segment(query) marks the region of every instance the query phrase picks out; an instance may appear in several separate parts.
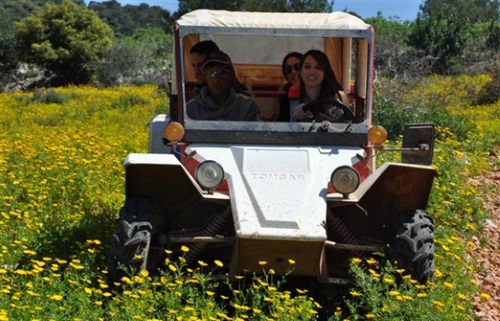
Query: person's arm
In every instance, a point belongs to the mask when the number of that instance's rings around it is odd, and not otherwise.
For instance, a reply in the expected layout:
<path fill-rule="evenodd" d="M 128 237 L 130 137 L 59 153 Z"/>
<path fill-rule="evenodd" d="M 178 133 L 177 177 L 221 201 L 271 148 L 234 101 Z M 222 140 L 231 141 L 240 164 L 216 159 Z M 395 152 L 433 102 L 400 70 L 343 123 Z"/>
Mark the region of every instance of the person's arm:
<path fill-rule="evenodd" d="M 260 110 L 255 100 L 251 99 L 250 107 L 245 118 L 245 121 L 259 121 L 261 120 L 260 115 Z"/>
<path fill-rule="evenodd" d="M 186 108 L 187 116 L 192 119 L 199 119 L 199 115 L 197 111 L 197 106 L 196 102 L 193 99 L 188 102 L 187 101 Z"/>

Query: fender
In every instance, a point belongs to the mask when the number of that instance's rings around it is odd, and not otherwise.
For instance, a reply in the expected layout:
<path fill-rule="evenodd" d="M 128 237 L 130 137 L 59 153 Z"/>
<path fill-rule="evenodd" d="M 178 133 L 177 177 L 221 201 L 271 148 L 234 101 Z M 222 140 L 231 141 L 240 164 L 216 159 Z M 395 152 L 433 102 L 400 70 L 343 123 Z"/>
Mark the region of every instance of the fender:
<path fill-rule="evenodd" d="M 335 216 L 341 217 L 345 224 L 354 234 L 369 235 L 375 238 L 390 242 L 398 215 L 408 211 L 420 209 L 426 210 L 432 186 L 433 179 L 437 176 L 436 170 L 430 166 L 394 163 L 385 163 L 372 174 L 369 178 L 362 182 L 357 190 L 346 198 L 337 193 L 327 194 L 327 202 Z"/>
<path fill-rule="evenodd" d="M 135 197 L 146 197 L 164 201 L 168 204 L 174 203 L 176 200 L 190 198 L 194 195 L 200 198 L 219 200 L 229 200 L 228 196 L 220 193 L 208 194 L 204 193 L 197 183 L 175 156 L 171 154 L 157 154 L 131 153 L 126 158 L 124 162 L 126 177 L 126 195 L 127 199 Z"/>
<path fill-rule="evenodd" d="M 149 125 L 149 134 L 148 149 L 148 153 L 162 153 L 167 154 L 171 153 L 172 147 L 163 143 L 164 131 L 166 126 L 171 120 L 171 118 L 165 114 L 157 114 L 152 120 Z"/>
<path fill-rule="evenodd" d="M 327 195 L 327 200 L 333 208 L 353 204 L 358 204 L 369 211 L 383 211 L 400 212 L 415 209 L 425 209 L 427 205 L 431 190 L 433 179 L 437 176 L 437 172 L 433 167 L 429 166 L 410 164 L 394 163 L 388 162 L 375 170 L 367 179 L 362 182 L 357 190 L 351 194 L 348 198 L 344 198 L 337 193 L 331 193 Z M 380 200 L 390 200 L 387 202 L 380 202 Z"/>

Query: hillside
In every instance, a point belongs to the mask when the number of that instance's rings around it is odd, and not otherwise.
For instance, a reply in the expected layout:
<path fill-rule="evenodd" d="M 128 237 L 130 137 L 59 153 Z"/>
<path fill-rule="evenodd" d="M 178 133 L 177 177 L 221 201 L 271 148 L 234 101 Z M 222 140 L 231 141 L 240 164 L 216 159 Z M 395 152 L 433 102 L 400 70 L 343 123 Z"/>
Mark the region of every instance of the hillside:
<path fill-rule="evenodd" d="M 123 6 L 115 0 L 99 2 L 90 1 L 88 8 L 96 12 L 98 16 L 110 25 L 114 31 L 116 35 L 125 35 L 130 36 L 139 28 L 160 28 L 169 33 L 174 20 L 170 12 L 158 6 L 150 6 L 146 4 L 134 5 L 127 5 Z M 63 0 L 2 0 L 0 3 L 0 16 L 4 15 L 9 20 L 14 22 L 22 19 L 34 12 L 38 8 L 42 7 L 49 2 L 61 3 Z M 84 4 L 83 0 L 72 0 L 76 3 Z"/>

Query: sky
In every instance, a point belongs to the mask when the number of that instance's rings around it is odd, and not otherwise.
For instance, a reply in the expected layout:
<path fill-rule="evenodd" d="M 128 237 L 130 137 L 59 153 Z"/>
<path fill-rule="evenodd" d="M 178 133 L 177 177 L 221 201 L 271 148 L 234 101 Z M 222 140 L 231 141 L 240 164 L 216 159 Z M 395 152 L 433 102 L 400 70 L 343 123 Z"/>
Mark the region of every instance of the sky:
<path fill-rule="evenodd" d="M 353 11 L 363 18 L 375 17 L 379 11 L 380 11 L 385 18 L 398 18 L 402 20 L 413 20 L 416 18 L 419 7 L 425 0 L 334 0 L 334 11 L 343 11 L 345 8 L 348 11 Z M 171 12 L 174 12 L 178 10 L 178 0 L 118 0 L 119 4 L 126 5 L 126 4 L 137 5 L 144 3 L 153 6 L 159 6 Z M 90 1 L 102 2 L 106 0 L 85 0 L 86 4 Z"/>

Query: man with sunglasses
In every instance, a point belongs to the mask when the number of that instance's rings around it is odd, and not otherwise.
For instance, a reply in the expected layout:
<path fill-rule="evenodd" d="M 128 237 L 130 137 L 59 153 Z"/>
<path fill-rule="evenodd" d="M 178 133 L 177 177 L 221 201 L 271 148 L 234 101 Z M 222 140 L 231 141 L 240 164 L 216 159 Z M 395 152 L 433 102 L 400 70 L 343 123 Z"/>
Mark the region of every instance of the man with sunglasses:
<path fill-rule="evenodd" d="M 193 69 L 196 82 L 193 87 L 191 84 L 187 84 L 185 89 L 186 93 L 186 98 L 188 101 L 196 95 L 198 94 L 202 87 L 206 85 L 205 75 L 202 70 L 202 66 L 208 54 L 218 51 L 220 51 L 220 49 L 214 41 L 210 40 L 203 40 L 193 45 L 189 51 L 189 58 L 190 64 Z M 236 92 L 240 93 L 247 94 L 247 90 L 245 86 L 239 82 L 239 80 L 235 77 L 232 81 L 230 85 Z"/>
<path fill-rule="evenodd" d="M 202 87 L 198 95 L 187 103 L 187 114 L 189 118 L 197 120 L 217 120 L 240 121 L 255 121 L 259 120 L 259 109 L 254 99 L 239 93 L 230 87 L 235 78 L 234 70 L 230 59 L 228 55 L 221 51 L 217 51 L 208 54 L 201 68 L 205 78 L 206 86 Z"/>

